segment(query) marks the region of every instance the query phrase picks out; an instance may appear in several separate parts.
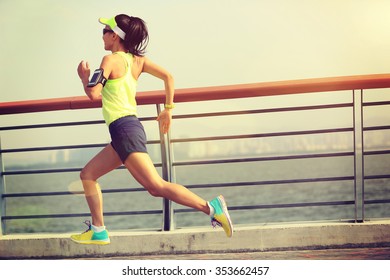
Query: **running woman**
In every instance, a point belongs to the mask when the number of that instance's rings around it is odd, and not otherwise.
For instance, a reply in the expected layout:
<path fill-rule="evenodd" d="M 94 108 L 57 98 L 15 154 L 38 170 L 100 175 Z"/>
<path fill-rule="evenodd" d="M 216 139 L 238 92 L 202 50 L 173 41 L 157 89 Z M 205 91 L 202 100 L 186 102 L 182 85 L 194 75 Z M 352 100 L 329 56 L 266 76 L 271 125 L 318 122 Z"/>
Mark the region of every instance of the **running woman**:
<path fill-rule="evenodd" d="M 149 37 L 145 22 L 139 18 L 121 14 L 111 18 L 100 18 L 99 22 L 104 25 L 103 34 L 104 49 L 112 53 L 103 57 L 99 68 L 94 73 L 90 81 L 90 70 L 88 62 L 81 61 L 77 70 L 87 96 L 92 100 L 102 99 L 102 107 L 103 115 L 111 136 L 111 142 L 91 160 L 85 165 L 80 174 L 86 198 L 92 216 L 92 224 L 87 223 L 88 229 L 83 233 L 70 236 L 73 241 L 83 244 L 97 244 L 102 245 L 110 243 L 109 234 L 104 224 L 102 192 L 97 181 L 100 177 L 117 168 L 123 164 L 137 181 L 154 197 L 162 197 L 182 205 L 196 209 L 210 216 L 212 224 L 222 226 L 228 238 L 233 235 L 233 227 L 224 198 L 220 195 L 210 201 L 206 201 L 183 186 L 163 180 L 155 168 L 147 152 L 146 145 L 146 137 L 143 126 L 137 118 L 136 101 L 136 88 L 138 79 L 142 73 L 147 73 L 164 81 L 166 95 L 165 108 L 158 116 L 157 120 L 163 133 L 167 133 L 170 127 L 174 105 L 174 80 L 170 73 L 144 56 Z"/>

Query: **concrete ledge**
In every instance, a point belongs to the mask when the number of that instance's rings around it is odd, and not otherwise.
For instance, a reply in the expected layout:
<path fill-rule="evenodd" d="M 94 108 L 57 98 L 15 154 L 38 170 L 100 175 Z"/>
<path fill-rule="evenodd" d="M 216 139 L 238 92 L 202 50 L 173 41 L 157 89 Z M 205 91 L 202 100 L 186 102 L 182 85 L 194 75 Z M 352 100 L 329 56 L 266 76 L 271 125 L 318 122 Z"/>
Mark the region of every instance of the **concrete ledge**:
<path fill-rule="evenodd" d="M 10 235 L 0 237 L 0 259 L 22 259 L 37 258 L 41 259 L 93 257 L 132 256 L 152 254 L 156 255 L 165 254 L 209 253 L 265 251 L 298 250 L 309 249 L 338 248 L 371 247 L 384 247 L 390 245 L 390 220 L 382 221 L 377 221 L 361 223 L 346 223 L 342 222 L 324 223 L 290 224 L 243 226 L 236 226 L 233 238 L 227 238 L 221 229 L 195 228 L 180 229 L 170 232 L 148 231 L 110 232 L 111 244 L 103 246 L 87 245 L 80 245 L 72 242 L 69 238 L 70 234 Z"/>

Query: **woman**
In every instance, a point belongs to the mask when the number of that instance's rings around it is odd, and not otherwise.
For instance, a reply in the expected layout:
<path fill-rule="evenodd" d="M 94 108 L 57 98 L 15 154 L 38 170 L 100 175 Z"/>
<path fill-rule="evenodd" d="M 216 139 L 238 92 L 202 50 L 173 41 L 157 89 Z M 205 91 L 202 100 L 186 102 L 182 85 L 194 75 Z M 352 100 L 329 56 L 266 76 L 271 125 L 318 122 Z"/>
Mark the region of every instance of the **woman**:
<path fill-rule="evenodd" d="M 89 80 L 90 70 L 88 63 L 83 61 L 78 65 L 78 74 L 83 84 L 84 91 L 91 100 L 102 98 L 102 107 L 104 119 L 109 129 L 112 141 L 83 168 L 80 174 L 86 198 L 92 217 L 92 225 L 88 223 L 89 229 L 81 234 L 70 236 L 73 241 L 84 244 L 110 244 L 109 234 L 104 225 L 102 195 L 97 179 L 123 164 L 137 181 L 153 196 L 166 198 L 175 202 L 198 210 L 203 212 L 211 217 L 213 225 L 217 224 L 223 227 L 228 237 L 233 235 L 233 228 L 224 199 L 220 196 L 208 202 L 181 185 L 171 183 L 162 179 L 156 170 L 146 150 L 146 136 L 142 125 L 137 118 L 135 94 L 136 90 L 137 80 L 142 73 L 148 73 L 164 81 L 166 95 L 165 110 L 160 113 L 157 119 L 163 132 L 167 134 L 171 123 L 174 94 L 174 84 L 173 77 L 164 69 L 143 56 L 148 42 L 148 30 L 142 19 L 121 14 L 110 19 L 100 18 L 99 22 L 105 25 L 103 32 L 104 49 L 112 53 L 103 57 L 100 68 L 96 70 L 90 82 Z"/>

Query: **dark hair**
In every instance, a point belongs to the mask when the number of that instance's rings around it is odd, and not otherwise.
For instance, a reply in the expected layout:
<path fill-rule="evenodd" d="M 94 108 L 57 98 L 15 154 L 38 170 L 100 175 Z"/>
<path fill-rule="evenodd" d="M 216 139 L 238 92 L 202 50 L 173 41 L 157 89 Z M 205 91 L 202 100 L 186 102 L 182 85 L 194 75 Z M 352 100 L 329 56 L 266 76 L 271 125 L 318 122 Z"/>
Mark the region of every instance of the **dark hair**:
<path fill-rule="evenodd" d="M 145 23 L 142 19 L 135 17 L 131 17 L 124 14 L 120 14 L 115 17 L 115 21 L 117 22 L 118 27 L 122 29 L 126 34 L 126 35 L 123 41 L 124 45 L 129 52 L 134 55 L 141 56 L 145 55 L 147 45 L 149 40 L 148 31 L 147 27 Z"/>

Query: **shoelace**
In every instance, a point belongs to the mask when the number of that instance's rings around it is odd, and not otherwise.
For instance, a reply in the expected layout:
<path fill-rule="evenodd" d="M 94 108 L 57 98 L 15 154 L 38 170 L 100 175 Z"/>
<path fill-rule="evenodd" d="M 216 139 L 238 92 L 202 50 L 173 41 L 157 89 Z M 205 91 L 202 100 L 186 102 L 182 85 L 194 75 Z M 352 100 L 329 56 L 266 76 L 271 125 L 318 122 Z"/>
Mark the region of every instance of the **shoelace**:
<path fill-rule="evenodd" d="M 83 232 L 85 233 L 91 230 L 91 222 L 89 220 L 85 220 L 84 223 L 86 226 L 87 224 L 88 229 Z"/>
<path fill-rule="evenodd" d="M 219 221 L 214 218 L 211 219 L 211 224 L 213 227 L 214 228 L 218 226 L 222 227 L 222 225 Z"/>

